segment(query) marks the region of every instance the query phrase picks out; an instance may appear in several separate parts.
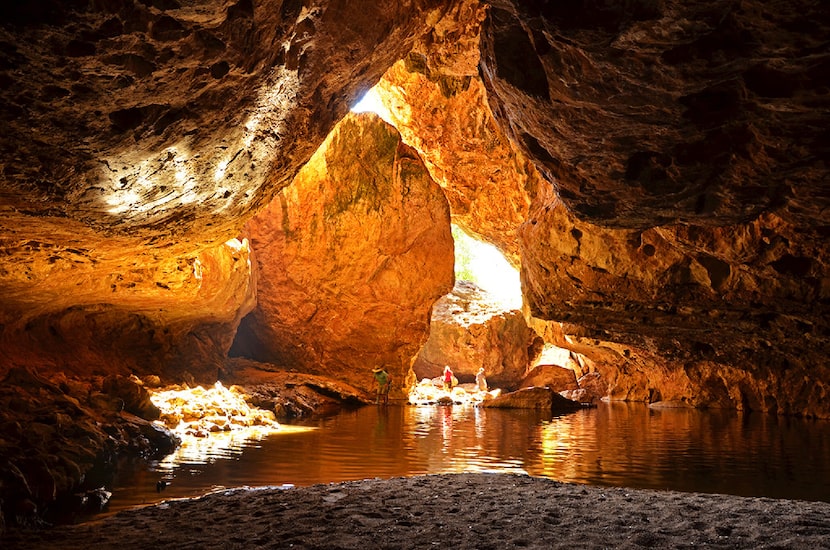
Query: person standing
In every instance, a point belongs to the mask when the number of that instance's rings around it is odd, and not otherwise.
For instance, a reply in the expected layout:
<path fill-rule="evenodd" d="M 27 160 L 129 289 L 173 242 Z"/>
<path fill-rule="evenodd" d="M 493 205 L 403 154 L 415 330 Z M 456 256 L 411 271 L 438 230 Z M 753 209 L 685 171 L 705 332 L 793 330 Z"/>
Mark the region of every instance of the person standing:
<path fill-rule="evenodd" d="M 485 377 L 485 371 L 484 367 L 480 367 L 476 375 L 476 384 L 477 390 L 483 392 L 487 392 L 488 388 L 487 381 Z"/>
<path fill-rule="evenodd" d="M 376 394 L 376 404 L 380 403 L 382 398 L 384 404 L 388 404 L 388 396 L 391 385 L 391 375 L 382 367 L 377 367 L 372 369 L 375 381 L 377 385 Z"/>
<path fill-rule="evenodd" d="M 452 371 L 448 365 L 445 365 L 443 375 L 443 386 L 445 391 L 450 392 L 453 386 L 453 380 L 454 376 Z"/>

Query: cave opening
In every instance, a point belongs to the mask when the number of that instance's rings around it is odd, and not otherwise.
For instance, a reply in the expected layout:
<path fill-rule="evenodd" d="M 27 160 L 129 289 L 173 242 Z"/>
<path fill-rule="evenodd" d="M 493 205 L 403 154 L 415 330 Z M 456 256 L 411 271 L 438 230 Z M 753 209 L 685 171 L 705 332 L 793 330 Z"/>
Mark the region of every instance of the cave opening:
<path fill-rule="evenodd" d="M 521 285 L 520 281 L 519 270 L 512 266 L 497 247 L 474 237 L 456 224 L 452 224 L 452 233 L 455 245 L 455 272 L 456 280 L 467 281 L 474 283 L 505 309 L 521 309 L 522 305 Z"/>
<path fill-rule="evenodd" d="M 352 108 L 355 113 L 372 112 L 401 132 L 403 141 L 418 151 L 433 178 L 439 183 L 450 205 L 452 234 L 454 246 L 455 287 L 432 307 L 429 337 L 411 364 L 416 383 L 410 385 L 409 398 L 410 403 L 433 403 L 437 396 L 464 402 L 480 400 L 484 395 L 477 390 L 479 376 L 490 377 L 491 383 L 510 391 L 535 383 L 548 384 L 558 378 L 556 390 L 575 391 L 579 389 L 578 378 L 587 372 L 585 358 L 576 352 L 562 348 L 542 337 L 548 330 L 530 326 L 532 320 L 523 309 L 522 289 L 518 267 L 521 260 L 516 248 L 513 235 L 521 222 L 521 215 L 506 225 L 502 237 L 496 236 L 492 242 L 481 237 L 475 227 L 483 225 L 492 228 L 492 220 L 475 219 L 482 214 L 497 215 L 504 210 L 478 210 L 477 203 L 486 205 L 491 199 L 480 196 L 471 203 L 459 198 L 458 190 L 462 188 L 475 189 L 474 193 L 487 193 L 476 168 L 468 167 L 446 141 L 448 135 L 466 142 L 475 142 L 480 136 L 470 134 L 469 123 L 460 123 L 460 134 L 438 133 L 444 136 L 431 145 L 422 138 L 420 126 L 425 123 L 433 126 L 425 132 L 435 132 L 436 120 L 424 120 L 419 111 L 436 109 L 435 98 L 405 91 L 411 84 L 400 81 L 401 62 L 379 83 L 366 92 Z M 472 399 L 463 392 L 442 392 L 441 376 L 445 366 L 450 366 L 461 386 L 472 392 Z M 468 116 L 449 114 L 443 123 L 450 129 L 454 124 L 453 117 Z M 456 160 L 453 169 L 447 169 L 443 154 Z M 484 126 L 482 134 L 497 143 L 497 138 Z M 481 101 L 483 92 L 478 92 L 474 97 Z"/>

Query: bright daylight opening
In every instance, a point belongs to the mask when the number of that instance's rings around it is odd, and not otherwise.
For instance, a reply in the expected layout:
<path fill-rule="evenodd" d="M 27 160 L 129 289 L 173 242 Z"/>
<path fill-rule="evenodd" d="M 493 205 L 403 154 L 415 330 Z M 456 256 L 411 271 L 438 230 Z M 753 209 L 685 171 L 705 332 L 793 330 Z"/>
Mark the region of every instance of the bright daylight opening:
<path fill-rule="evenodd" d="M 382 119 L 388 123 L 394 125 L 388 110 L 383 104 L 375 88 L 374 87 L 367 91 L 358 103 L 351 108 L 351 111 L 355 113 L 372 112 L 378 115 Z"/>
<path fill-rule="evenodd" d="M 457 281 L 468 281 L 477 286 L 486 297 L 486 301 L 491 305 L 506 311 L 522 309 L 522 301 L 519 272 L 510 264 L 496 247 L 477 239 L 454 224 L 451 228 L 455 247 L 455 277 Z M 454 376 L 449 384 L 440 378 L 424 378 L 410 390 L 409 399 L 410 404 L 457 403 L 477 403 L 498 395 L 501 390 L 488 388 L 484 374 L 480 372 L 476 377 L 476 383 L 459 384 Z M 389 124 L 395 125 L 377 90 L 372 87 L 351 110 L 356 113 L 374 112 Z"/>
<path fill-rule="evenodd" d="M 507 310 L 522 309 L 522 298 L 519 272 L 506 260 L 504 256 L 495 246 L 478 240 L 472 237 L 459 227 L 453 223 L 452 233 L 455 244 L 455 269 L 456 279 L 470 281 L 490 295 L 491 299 Z"/>
<path fill-rule="evenodd" d="M 470 235 L 453 223 L 452 232 L 455 245 L 455 280 L 471 282 L 483 292 L 482 302 L 489 304 L 482 309 L 493 308 L 488 311 L 508 311 L 521 309 L 522 301 L 519 273 L 505 258 L 495 246 L 479 241 Z M 502 390 L 488 386 L 484 365 L 476 375 L 474 383 L 460 384 L 452 373 L 444 373 L 450 380 L 444 379 L 444 375 L 437 378 L 424 378 L 410 391 L 409 402 L 415 405 L 441 403 L 474 404 L 498 396 Z M 468 323 L 471 312 L 465 310 L 464 314 Z"/>

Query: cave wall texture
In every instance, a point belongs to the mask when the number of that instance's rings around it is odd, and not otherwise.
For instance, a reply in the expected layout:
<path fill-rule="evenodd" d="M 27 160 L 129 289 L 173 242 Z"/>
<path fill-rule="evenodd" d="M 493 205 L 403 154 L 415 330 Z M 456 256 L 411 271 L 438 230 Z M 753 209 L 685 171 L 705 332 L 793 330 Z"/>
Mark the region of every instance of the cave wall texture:
<path fill-rule="evenodd" d="M 828 156 L 828 10 L 819 2 L 596 2 L 526 5 L 516 2 L 493 2 L 482 35 L 481 73 L 494 115 L 556 189 L 558 200 L 536 206 L 520 230 L 523 290 L 530 313 L 536 318 L 566 322 L 563 339 L 604 363 L 611 397 L 686 401 L 693 404 L 828 416 L 827 393 L 828 305 L 828 182 L 825 160 Z"/>
<path fill-rule="evenodd" d="M 97 374 L 118 370 L 169 374 L 172 380 L 186 371 L 204 381 L 214 380 L 241 318 L 255 305 L 255 293 L 247 247 L 235 244 L 245 222 L 287 185 L 353 103 L 448 9 L 438 1 L 380 2 L 370 11 L 355 2 L 274 2 L 66 1 L 5 2 L 0 10 L 0 76 L 2 100 L 2 186 L 0 190 L 0 330 L 0 375 L 15 365 Z"/>
<path fill-rule="evenodd" d="M 521 268 L 527 318 L 551 341 L 585 355 L 588 370 L 602 371 L 612 398 L 662 400 L 830 417 L 828 364 L 828 201 L 830 14 L 821 0 L 761 1 L 586 0 L 581 2 L 461 1 L 328 1 L 40 0 L 4 3 L 0 11 L 0 163 L 0 375 L 14 366 L 87 374 L 119 371 L 210 378 L 223 363 L 241 318 L 275 297 L 257 293 L 256 251 L 252 254 L 243 227 L 285 189 L 357 98 L 380 79 L 392 112 L 405 115 L 395 124 L 446 194 L 453 220 L 499 247 Z"/>
<path fill-rule="evenodd" d="M 258 304 L 239 330 L 236 346 L 240 354 L 261 361 L 330 377 L 362 388 L 372 383 L 371 368 L 384 366 L 392 377 L 390 397 L 403 400 L 412 384 L 410 365 L 429 334 L 431 305 L 452 289 L 454 277 L 454 251 L 448 202 L 415 151 L 402 143 L 399 132 L 372 113 L 349 114 L 335 128 L 290 185 L 246 225 L 256 257 Z"/>

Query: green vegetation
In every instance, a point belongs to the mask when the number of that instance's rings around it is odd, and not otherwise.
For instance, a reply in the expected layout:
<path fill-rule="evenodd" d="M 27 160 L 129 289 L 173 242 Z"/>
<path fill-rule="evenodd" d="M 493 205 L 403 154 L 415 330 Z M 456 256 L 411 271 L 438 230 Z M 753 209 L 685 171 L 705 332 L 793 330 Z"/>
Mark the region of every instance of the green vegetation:
<path fill-rule="evenodd" d="M 454 223 L 451 227 L 455 250 L 455 274 L 456 280 L 462 280 L 476 282 L 477 279 L 472 269 L 473 253 L 471 246 L 472 238 L 457 226 Z"/>

